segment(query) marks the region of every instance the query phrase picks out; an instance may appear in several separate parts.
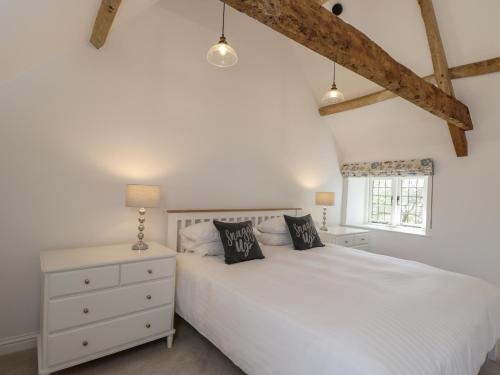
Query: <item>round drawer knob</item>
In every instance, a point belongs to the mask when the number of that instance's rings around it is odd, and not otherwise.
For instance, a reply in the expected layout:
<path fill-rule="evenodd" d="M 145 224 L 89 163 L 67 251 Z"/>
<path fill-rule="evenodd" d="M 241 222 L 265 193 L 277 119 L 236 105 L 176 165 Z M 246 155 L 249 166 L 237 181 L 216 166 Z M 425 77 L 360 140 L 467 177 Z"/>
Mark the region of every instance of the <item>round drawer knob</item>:
<path fill-rule="evenodd" d="M 153 272 L 153 270 L 152 269 L 148 269 L 147 273 L 148 271 L 148 274 L 152 274 Z"/>
<path fill-rule="evenodd" d="M 86 340 L 82 342 L 82 344 L 84 347 L 88 346 L 88 340 L 87 342 Z"/>
<path fill-rule="evenodd" d="M 84 308 L 83 311 L 84 314 L 88 314 L 89 313 L 89 309 L 88 308 Z"/>
<path fill-rule="evenodd" d="M 86 285 L 90 284 L 90 280 L 89 279 L 85 279 L 84 282 Z"/>
<path fill-rule="evenodd" d="M 151 301 L 152 297 L 151 295 L 147 295 L 146 297 L 149 301 L 150 299 Z"/>
<path fill-rule="evenodd" d="M 147 327 L 149 329 L 151 326 L 150 322 L 149 324 L 148 322 L 146 325 L 146 329 Z"/>

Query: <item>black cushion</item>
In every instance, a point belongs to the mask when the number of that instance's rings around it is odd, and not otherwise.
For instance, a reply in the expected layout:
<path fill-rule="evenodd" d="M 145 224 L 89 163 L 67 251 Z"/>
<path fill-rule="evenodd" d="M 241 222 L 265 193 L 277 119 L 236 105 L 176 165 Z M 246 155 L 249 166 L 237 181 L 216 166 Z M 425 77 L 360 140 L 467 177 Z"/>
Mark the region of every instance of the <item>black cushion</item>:
<path fill-rule="evenodd" d="M 322 243 L 311 216 L 312 215 L 308 215 L 301 217 L 295 217 L 284 215 L 284 218 L 288 227 L 294 246 L 295 250 L 305 250 L 317 247 L 322 247 L 326 246 Z"/>
<path fill-rule="evenodd" d="M 254 237 L 252 222 L 248 221 L 237 223 L 231 223 L 218 221 L 214 220 L 213 222 L 216 228 L 218 229 L 224 249 L 226 264 L 232 264 L 257 259 L 263 259 L 265 258 L 262 252 L 255 236 Z"/>

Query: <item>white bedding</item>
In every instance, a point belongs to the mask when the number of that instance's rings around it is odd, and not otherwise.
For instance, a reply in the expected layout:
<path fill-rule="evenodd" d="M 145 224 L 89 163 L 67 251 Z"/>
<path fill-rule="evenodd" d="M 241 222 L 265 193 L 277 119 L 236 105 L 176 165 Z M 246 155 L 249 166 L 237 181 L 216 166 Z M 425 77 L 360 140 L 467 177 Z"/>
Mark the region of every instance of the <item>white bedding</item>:
<path fill-rule="evenodd" d="M 418 263 L 331 245 L 306 251 L 294 251 L 287 247 L 262 247 L 266 259 L 226 266 L 222 257 L 202 257 L 192 254 L 178 254 L 176 312 L 221 350 L 247 374 L 260 375 L 272 374 L 387 375 L 477 375 L 488 353 L 500 337 L 500 289 L 476 278 L 445 271 Z"/>

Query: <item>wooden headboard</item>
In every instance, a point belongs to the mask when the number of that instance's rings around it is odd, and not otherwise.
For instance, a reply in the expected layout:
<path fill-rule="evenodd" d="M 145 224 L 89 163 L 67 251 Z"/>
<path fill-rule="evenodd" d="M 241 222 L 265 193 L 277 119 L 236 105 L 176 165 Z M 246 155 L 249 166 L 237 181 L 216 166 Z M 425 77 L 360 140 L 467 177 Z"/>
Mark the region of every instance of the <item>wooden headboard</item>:
<path fill-rule="evenodd" d="M 167 210 L 168 221 L 167 236 L 167 246 L 177 251 L 181 251 L 180 246 L 180 237 L 179 233 L 181 229 L 197 223 L 210 221 L 216 219 L 216 220 L 232 222 L 252 221 L 255 226 L 266 220 L 284 215 L 296 216 L 302 208 L 256 208 L 254 209 L 201 209 L 179 210 L 180 209 Z"/>

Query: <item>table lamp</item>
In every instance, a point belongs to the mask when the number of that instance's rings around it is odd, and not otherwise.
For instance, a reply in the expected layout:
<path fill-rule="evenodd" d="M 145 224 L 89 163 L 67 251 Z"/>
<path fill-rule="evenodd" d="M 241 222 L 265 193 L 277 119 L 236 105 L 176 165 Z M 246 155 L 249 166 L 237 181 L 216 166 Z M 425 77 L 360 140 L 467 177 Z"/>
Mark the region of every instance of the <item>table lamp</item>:
<path fill-rule="evenodd" d="M 154 185 L 142 185 L 130 184 L 127 185 L 126 198 L 126 206 L 138 208 L 139 217 L 138 220 L 139 221 L 138 230 L 139 230 L 137 243 L 132 246 L 132 250 L 144 250 L 148 249 L 148 245 L 143 241 L 144 237 L 144 233 L 143 232 L 145 228 L 144 224 L 145 220 L 146 208 L 150 208 L 159 207 L 160 199 L 160 186 Z"/>
<path fill-rule="evenodd" d="M 335 203 L 335 193 L 333 192 L 317 192 L 315 196 L 315 201 L 316 205 L 321 206 L 323 206 L 323 218 L 322 227 L 319 229 L 322 231 L 328 231 L 328 227 L 326 225 L 326 218 L 327 206 L 333 206 Z"/>

